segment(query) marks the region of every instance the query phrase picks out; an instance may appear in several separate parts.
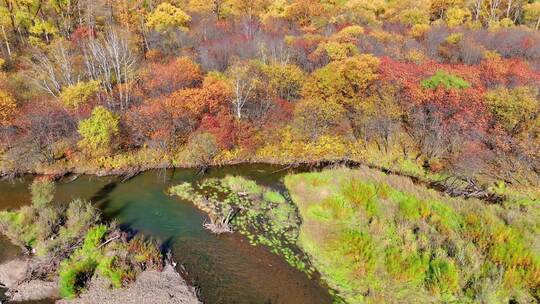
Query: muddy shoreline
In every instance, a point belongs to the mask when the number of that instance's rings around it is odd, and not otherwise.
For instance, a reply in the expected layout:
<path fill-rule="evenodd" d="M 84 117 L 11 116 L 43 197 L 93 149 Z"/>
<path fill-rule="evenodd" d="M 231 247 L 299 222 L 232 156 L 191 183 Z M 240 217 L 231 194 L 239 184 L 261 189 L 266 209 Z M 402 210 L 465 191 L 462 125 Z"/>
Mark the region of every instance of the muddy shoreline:
<path fill-rule="evenodd" d="M 119 289 L 111 289 L 105 280 L 95 275 L 91 280 L 88 289 L 77 298 L 72 300 L 57 300 L 56 303 L 66 304 L 115 303 L 140 303 L 143 298 L 145 303 L 165 303 L 200 304 L 195 288 L 189 285 L 172 264 L 167 263 L 163 271 L 148 270 L 141 273 L 133 283 L 126 287 Z M 47 300 L 52 302 L 59 298 L 57 280 L 26 280 L 28 269 L 35 258 L 27 257 L 19 257 L 0 265 L 0 285 L 4 291 L 4 299 L 13 302 L 23 302 Z"/>

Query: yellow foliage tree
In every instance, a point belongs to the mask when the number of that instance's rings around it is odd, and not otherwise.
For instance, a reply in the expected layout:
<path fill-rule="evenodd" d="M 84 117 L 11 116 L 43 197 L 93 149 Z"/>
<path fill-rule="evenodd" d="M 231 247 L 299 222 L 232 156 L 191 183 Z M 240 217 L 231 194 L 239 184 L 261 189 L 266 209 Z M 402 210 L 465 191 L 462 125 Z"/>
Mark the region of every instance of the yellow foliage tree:
<path fill-rule="evenodd" d="M 430 19 L 430 0 L 403 0 L 401 1 L 390 1 L 387 5 L 383 15 L 386 20 L 393 22 L 400 22 L 411 25 L 422 24 L 428 24 Z"/>
<path fill-rule="evenodd" d="M 540 3 L 539 1 L 535 1 L 535 2 L 527 4 L 523 6 L 524 14 L 524 18 L 531 26 L 537 30 L 540 28 Z"/>
<path fill-rule="evenodd" d="M 14 99 L 8 92 L 1 90 L 0 91 L 0 124 L 8 122 L 15 112 L 16 108 L 16 103 Z"/>
<path fill-rule="evenodd" d="M 363 54 L 358 55 L 342 60 L 332 62 L 326 66 L 314 72 L 308 79 L 303 89 L 303 98 L 334 102 L 346 107 L 357 102 L 368 93 L 368 89 L 378 77 L 377 72 L 379 64 L 379 59 L 371 55 Z"/>
<path fill-rule="evenodd" d="M 338 32 L 336 34 L 332 35 L 331 40 L 336 41 L 343 43 L 353 43 L 365 33 L 365 31 L 363 27 L 356 25 L 352 25 L 354 26 L 349 26 L 344 28 Z"/>
<path fill-rule="evenodd" d="M 332 61 L 343 60 L 359 53 L 358 48 L 354 44 L 350 43 L 343 43 L 333 41 L 321 43 L 318 47 L 309 57 L 316 58 L 326 55 Z"/>
<path fill-rule="evenodd" d="M 264 73 L 268 76 L 271 88 L 275 91 L 280 98 L 290 101 L 300 98 L 300 94 L 305 78 L 305 74 L 298 66 L 294 65 L 271 64 L 264 67 Z"/>
<path fill-rule="evenodd" d="M 345 17 L 345 21 L 362 23 L 363 24 L 377 24 L 381 22 L 378 19 L 379 15 L 383 12 L 386 6 L 386 1 L 382 0 L 375 0 L 371 1 L 363 0 L 350 0 L 344 5 L 338 7 L 341 8 L 341 15 Z"/>
<path fill-rule="evenodd" d="M 342 105 L 332 100 L 322 101 L 324 100 L 310 99 L 301 100 L 295 108 L 293 126 L 300 138 L 310 140 L 315 140 L 324 135 L 340 133 L 347 133 L 351 129 L 346 126 L 341 126 L 347 121 L 346 116 L 347 112 Z M 343 132 L 339 132 L 340 125 Z"/>
<path fill-rule="evenodd" d="M 191 17 L 179 8 L 167 2 L 164 2 L 157 6 L 155 10 L 148 15 L 146 25 L 149 27 L 154 29 L 159 32 L 164 32 L 170 29 L 178 29 L 182 31 L 188 31 L 187 24 L 191 21 Z"/>
<path fill-rule="evenodd" d="M 447 10 L 445 20 L 447 24 L 449 27 L 453 27 L 458 26 L 466 22 L 470 19 L 471 15 L 470 11 L 467 8 L 463 9 L 458 7 L 452 7 Z"/>
<path fill-rule="evenodd" d="M 321 26 L 328 22 L 327 18 L 323 18 L 326 14 L 326 10 L 319 0 L 297 0 L 285 7 L 283 15 L 286 18 L 297 23 L 302 26 L 306 27 L 311 26 Z"/>
<path fill-rule="evenodd" d="M 537 99 L 538 93 L 538 88 L 528 87 L 517 87 L 512 89 L 504 88 L 499 88 L 492 90 L 486 94 L 486 103 L 493 114 L 502 126 L 509 132 L 515 134 L 534 127 L 540 127 L 540 117 L 537 116 L 540 114 L 540 104 Z"/>
<path fill-rule="evenodd" d="M 98 93 L 100 89 L 100 81 L 89 81 L 87 82 L 80 82 L 74 85 L 64 88 L 61 93 L 60 99 L 66 106 L 76 108 L 83 104 L 87 103 L 90 99 Z"/>

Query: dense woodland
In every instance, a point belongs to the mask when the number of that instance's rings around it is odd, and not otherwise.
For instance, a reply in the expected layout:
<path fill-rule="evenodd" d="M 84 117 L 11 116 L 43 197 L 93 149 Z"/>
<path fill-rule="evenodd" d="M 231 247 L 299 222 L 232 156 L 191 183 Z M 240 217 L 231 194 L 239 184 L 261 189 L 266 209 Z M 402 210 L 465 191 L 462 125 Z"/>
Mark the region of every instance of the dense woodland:
<path fill-rule="evenodd" d="M 538 185 L 540 170 L 540 105 L 539 101 L 540 63 L 540 2 L 536 0 L 276 0 L 179 0 L 175 1 L 139 0 L 0 0 L 0 170 L 5 173 L 30 171 L 44 173 L 75 167 L 105 170 L 134 166 L 222 164 L 243 161 L 260 161 L 285 163 L 351 159 L 414 174 L 450 174 L 512 185 Z"/>

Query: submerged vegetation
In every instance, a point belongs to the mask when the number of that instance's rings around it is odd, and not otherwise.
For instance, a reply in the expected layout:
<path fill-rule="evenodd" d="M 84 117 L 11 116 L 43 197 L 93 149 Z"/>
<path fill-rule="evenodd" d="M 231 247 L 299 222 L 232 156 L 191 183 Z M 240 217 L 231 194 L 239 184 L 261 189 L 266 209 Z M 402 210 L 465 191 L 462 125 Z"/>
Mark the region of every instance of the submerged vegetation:
<path fill-rule="evenodd" d="M 54 202 L 54 182 L 44 179 L 37 179 L 31 184 L 32 204 L 15 211 L 0 211 L 0 230 L 15 244 L 20 246 L 33 256 L 31 265 L 25 280 L 58 280 L 59 295 L 68 299 L 75 298 L 87 285 L 94 276 L 105 278 L 111 287 L 119 288 L 135 280 L 136 276 L 143 271 L 149 269 L 162 270 L 163 260 L 157 244 L 139 237 L 131 237 L 114 226 L 106 224 L 100 220 L 100 212 L 89 202 L 74 200 L 66 206 Z"/>
<path fill-rule="evenodd" d="M 246 236 L 252 245 L 265 245 L 274 253 L 284 257 L 289 264 L 309 274 L 313 273 L 313 269 L 309 264 L 305 256 L 298 249 L 296 245 L 298 237 L 300 222 L 298 211 L 287 196 L 279 192 L 260 185 L 253 181 L 239 176 L 227 176 L 221 179 L 208 179 L 196 184 L 185 183 L 169 188 L 169 193 L 192 202 L 200 209 L 208 214 L 212 223 L 222 223 L 225 218 L 230 229 L 226 231 L 236 231 Z M 205 225 L 214 232 L 224 232 L 221 228 L 214 225 Z"/>
<path fill-rule="evenodd" d="M 325 170 L 319 173 L 307 173 L 286 176 L 285 183 L 294 203 L 298 206 L 302 219 L 298 244 L 309 256 L 326 283 L 337 292 L 337 296 L 347 303 L 413 302 L 418 303 L 447 302 L 464 303 L 531 303 L 540 300 L 540 205 L 539 201 L 504 202 L 499 205 L 486 203 L 475 199 L 466 200 L 442 196 L 434 191 L 415 185 L 408 179 L 384 174 L 364 168 L 359 170 L 341 169 Z"/>

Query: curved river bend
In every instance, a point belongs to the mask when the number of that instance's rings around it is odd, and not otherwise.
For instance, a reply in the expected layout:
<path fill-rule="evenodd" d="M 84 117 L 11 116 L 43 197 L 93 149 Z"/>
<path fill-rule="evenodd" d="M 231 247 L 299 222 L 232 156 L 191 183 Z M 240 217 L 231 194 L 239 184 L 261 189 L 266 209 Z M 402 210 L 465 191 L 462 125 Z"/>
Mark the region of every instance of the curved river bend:
<path fill-rule="evenodd" d="M 304 274 L 291 267 L 281 258 L 271 253 L 264 247 L 252 246 L 241 236 L 237 234 L 216 236 L 203 229 L 202 225 L 206 216 L 188 202 L 166 195 L 165 191 L 171 186 L 182 182 L 215 177 L 223 177 L 228 174 L 239 175 L 255 180 L 260 184 L 282 189 L 281 179 L 287 172 L 280 167 L 265 165 L 239 165 L 211 169 L 205 176 L 198 176 L 195 170 L 186 169 L 149 171 L 123 183 L 116 177 L 105 177 L 83 176 L 70 183 L 58 182 L 55 200 L 63 204 L 77 198 L 91 200 L 101 209 L 107 219 L 116 221 L 125 227 L 159 239 L 167 247 L 172 249 L 175 259 L 185 267 L 189 274 L 189 279 L 193 280 L 200 289 L 202 301 L 211 304 L 215 303 L 262 304 L 268 303 L 307 304 L 324 304 L 332 302 L 329 292 L 315 280 L 310 279 Z M 31 178 L 24 178 L 13 183 L 7 182 L 0 182 L 0 210 L 15 208 L 30 202 L 28 187 Z M 0 237 L 0 262 L 14 256 L 16 250 Z"/>

